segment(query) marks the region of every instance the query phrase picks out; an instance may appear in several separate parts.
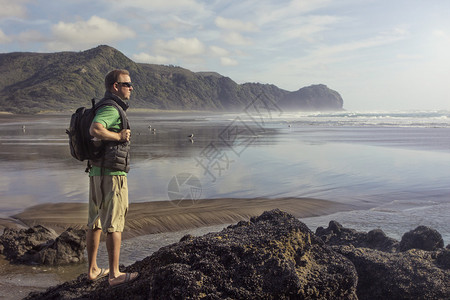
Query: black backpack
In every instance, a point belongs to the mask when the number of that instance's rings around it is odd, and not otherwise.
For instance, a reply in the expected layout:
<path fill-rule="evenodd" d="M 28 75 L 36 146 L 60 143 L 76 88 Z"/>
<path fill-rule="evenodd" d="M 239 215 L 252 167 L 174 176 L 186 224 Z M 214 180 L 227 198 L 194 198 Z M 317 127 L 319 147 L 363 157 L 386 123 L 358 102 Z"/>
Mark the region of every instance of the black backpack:
<path fill-rule="evenodd" d="M 66 131 L 69 137 L 69 146 L 72 157 L 80 161 L 89 160 L 94 160 L 98 159 L 102 156 L 104 148 L 102 142 L 99 146 L 94 144 L 93 137 L 90 135 L 89 130 L 92 122 L 96 114 L 96 111 L 101 107 L 109 105 L 114 107 L 118 110 L 122 120 L 122 126 L 126 126 L 127 120 L 126 116 L 122 108 L 112 99 L 104 99 L 96 104 L 95 102 L 95 98 L 91 99 L 92 104 L 92 108 L 80 107 L 72 114 L 69 127 Z M 86 171 L 87 172 L 89 168 L 89 162 Z"/>

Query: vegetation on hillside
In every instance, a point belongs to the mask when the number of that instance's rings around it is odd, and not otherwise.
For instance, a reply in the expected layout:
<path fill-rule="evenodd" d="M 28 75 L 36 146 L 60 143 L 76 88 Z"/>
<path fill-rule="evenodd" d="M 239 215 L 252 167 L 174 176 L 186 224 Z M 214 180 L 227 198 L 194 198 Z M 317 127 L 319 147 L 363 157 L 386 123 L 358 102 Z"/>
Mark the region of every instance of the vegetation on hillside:
<path fill-rule="evenodd" d="M 288 99 L 290 109 L 342 109 L 342 100 L 338 93 L 323 86 L 317 94 L 320 99 L 314 97 L 314 88 L 309 94 L 307 103 L 297 96 L 298 92 L 289 92 L 272 85 L 254 83 L 238 84 L 231 79 L 214 72 L 205 72 L 195 73 L 181 67 L 136 63 L 114 48 L 102 45 L 86 51 L 78 52 L 38 53 L 26 53 L 20 52 L 0 54 L 0 82 L 2 110 L 17 113 L 34 113 L 42 111 L 67 111 L 89 104 L 91 98 L 102 98 L 104 91 L 103 81 L 106 73 L 117 68 L 129 70 L 135 87 L 133 94 L 133 107 L 169 110 L 238 110 L 254 99 L 264 94 L 264 98 L 282 106 L 284 101 Z"/>

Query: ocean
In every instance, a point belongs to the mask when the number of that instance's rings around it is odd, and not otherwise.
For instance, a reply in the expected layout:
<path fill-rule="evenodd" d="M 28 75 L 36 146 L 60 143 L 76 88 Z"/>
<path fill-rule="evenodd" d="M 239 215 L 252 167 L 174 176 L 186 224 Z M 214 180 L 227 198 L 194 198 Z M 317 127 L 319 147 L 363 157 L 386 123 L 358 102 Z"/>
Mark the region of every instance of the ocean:
<path fill-rule="evenodd" d="M 128 177 L 130 202 L 171 201 L 177 206 L 179 199 L 189 199 L 194 206 L 200 198 L 255 198 L 307 197 L 324 199 L 352 205 L 352 210 L 331 215 L 301 219 L 313 230 L 319 226 L 327 227 L 330 220 L 336 220 L 344 226 L 364 231 L 380 228 L 389 236 L 399 240 L 404 233 L 422 225 L 430 226 L 442 234 L 445 244 L 450 243 L 449 215 L 450 211 L 450 111 L 358 112 L 354 111 L 326 112 L 286 112 L 274 107 L 253 106 L 238 113 L 177 113 L 130 111 L 130 120 L 132 127 L 132 169 Z M 61 114 L 18 116 L 3 114 L 0 118 L 0 158 L 2 169 L 0 176 L 0 217 L 10 216 L 39 203 L 74 202 L 86 202 L 88 195 L 88 179 L 84 172 L 85 164 L 70 157 L 66 132 L 70 116 Z"/>

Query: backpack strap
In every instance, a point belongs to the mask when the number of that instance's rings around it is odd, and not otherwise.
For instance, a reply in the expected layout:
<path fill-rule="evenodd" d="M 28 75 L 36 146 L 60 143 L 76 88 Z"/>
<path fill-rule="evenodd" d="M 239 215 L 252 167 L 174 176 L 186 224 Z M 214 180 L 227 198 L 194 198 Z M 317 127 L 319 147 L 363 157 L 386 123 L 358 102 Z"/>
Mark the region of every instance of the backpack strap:
<path fill-rule="evenodd" d="M 92 105 L 92 108 L 95 114 L 99 108 L 106 106 L 112 106 L 114 107 L 118 110 L 121 120 L 122 129 L 130 129 L 130 127 L 127 116 L 124 110 L 117 102 L 112 99 L 108 98 L 104 98 L 102 99 L 97 103 L 95 103 L 96 98 L 92 98 L 91 101 Z M 92 167 L 90 160 L 88 160 L 85 172 L 88 173 Z M 103 172 L 103 167 L 102 169 L 102 174 Z"/>
<path fill-rule="evenodd" d="M 94 104 L 95 108 L 95 112 L 96 111 L 100 108 L 106 106 L 111 106 L 115 107 L 118 111 L 121 119 L 122 129 L 130 129 L 130 127 L 127 116 L 125 112 L 122 107 L 118 104 L 113 99 L 109 99 L 105 98 L 106 99 L 103 99 L 96 104 Z M 95 102 L 94 98 L 93 101 Z"/>

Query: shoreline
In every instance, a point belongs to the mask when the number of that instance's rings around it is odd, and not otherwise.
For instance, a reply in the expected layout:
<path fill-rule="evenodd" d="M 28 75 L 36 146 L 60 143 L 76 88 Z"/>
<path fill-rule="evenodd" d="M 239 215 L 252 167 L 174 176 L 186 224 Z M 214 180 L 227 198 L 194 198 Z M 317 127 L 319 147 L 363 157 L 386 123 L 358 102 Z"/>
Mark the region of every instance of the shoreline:
<path fill-rule="evenodd" d="M 225 227 L 261 214 L 265 211 L 278 208 L 291 214 L 298 218 L 303 218 L 331 214 L 335 212 L 355 209 L 355 207 L 331 201 L 311 198 L 280 198 L 276 199 L 258 198 L 250 199 L 223 198 L 212 199 L 173 201 L 160 201 L 130 204 L 122 242 L 121 263 L 127 265 L 151 255 L 160 248 L 169 244 L 177 242 L 184 234 L 202 235 Z M 86 271 L 86 262 L 79 264 L 63 266 L 38 266 L 16 265 L 10 264 L 4 257 L 0 256 L 0 292 L 0 298 L 21 299 L 33 291 L 45 291 L 48 287 L 72 280 Z M 49 227 L 60 233 L 69 227 L 86 228 L 87 214 L 87 203 L 47 203 L 31 207 L 20 213 L 8 218 L 0 218 L 0 234 L 5 227 L 25 228 L 39 224 Z M 98 261 L 100 266 L 107 266 L 107 257 L 105 244 L 101 242 L 99 250 Z M 13 297 L 10 293 L 11 289 L 18 291 Z"/>
<path fill-rule="evenodd" d="M 223 111 L 205 110 L 192 110 L 172 109 L 164 110 L 166 109 L 148 108 L 138 108 L 130 108 L 129 112 L 134 113 L 144 113 L 155 114 L 159 113 L 178 114 L 182 113 L 183 114 L 219 114 L 224 113 Z M 46 116 L 61 115 L 65 115 L 70 116 L 79 107 L 76 107 L 72 109 L 62 110 L 50 110 L 40 111 L 32 113 L 16 113 L 8 111 L 0 111 L 0 116 Z M 80 103 L 79 106 L 84 106 L 89 107 L 90 100 L 88 104 L 86 101 L 86 104 Z M 101 99 L 95 99 L 97 103 Z"/>
<path fill-rule="evenodd" d="M 183 200 L 175 201 L 160 201 L 137 203 L 130 203 L 126 220 L 125 229 L 123 233 L 123 239 L 157 233 L 172 232 L 216 225 L 236 223 L 261 214 L 265 211 L 277 208 L 293 215 L 298 218 L 326 215 L 340 211 L 346 211 L 354 208 L 353 206 L 326 200 L 310 198 L 279 198 L 275 199 L 261 198 L 244 199 L 240 198 L 219 198 L 217 199 Z M 40 224 L 49 227 L 60 233 L 70 227 L 77 228 L 86 228 L 88 203 L 47 203 L 37 205 L 26 209 L 22 212 L 7 218 L 0 219 L 0 229 L 7 227 L 24 228 Z"/>

